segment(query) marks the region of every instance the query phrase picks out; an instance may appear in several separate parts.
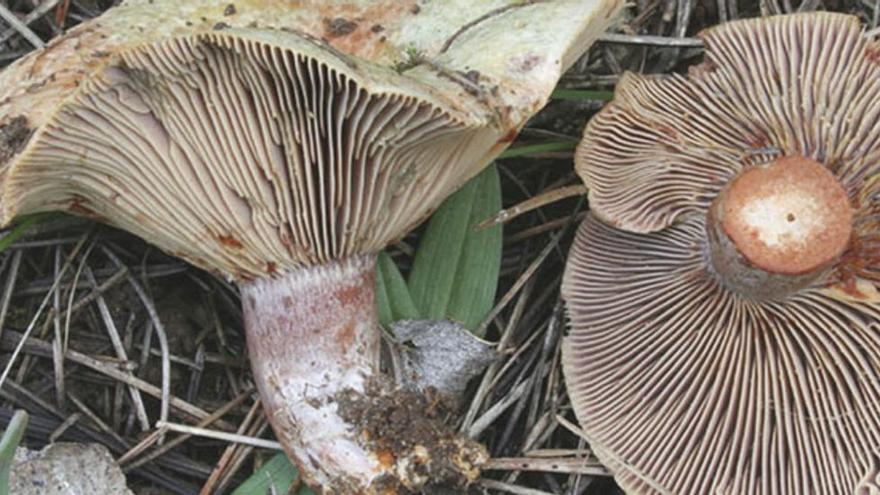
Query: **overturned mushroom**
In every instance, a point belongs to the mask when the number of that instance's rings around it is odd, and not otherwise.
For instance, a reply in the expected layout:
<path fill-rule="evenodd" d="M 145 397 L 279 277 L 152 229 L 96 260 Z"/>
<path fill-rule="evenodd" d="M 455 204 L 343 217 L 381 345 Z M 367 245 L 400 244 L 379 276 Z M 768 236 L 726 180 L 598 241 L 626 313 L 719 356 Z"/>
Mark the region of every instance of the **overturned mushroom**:
<path fill-rule="evenodd" d="M 566 270 L 563 292 L 572 326 L 563 346 L 564 372 L 575 413 L 592 447 L 629 493 L 819 494 L 879 493 L 880 487 L 880 276 L 878 269 L 880 169 L 880 45 L 864 36 L 856 17 L 817 13 L 733 22 L 701 33 L 706 46 L 705 61 L 686 77 L 624 76 L 613 101 L 590 122 L 576 156 L 577 169 L 589 187 L 592 212 L 579 230 Z"/>
<path fill-rule="evenodd" d="M 543 105 L 557 79 L 609 22 L 621 3 L 616 0 L 532 2 L 417 2 L 413 0 L 330 2 L 242 2 L 231 8 L 228 1 L 132 0 L 79 27 L 0 73 L 0 179 L 2 186 L 2 224 L 21 214 L 60 209 L 98 219 L 137 234 L 166 251 L 239 283 L 252 366 L 270 423 L 290 456 L 299 464 L 308 482 L 334 494 L 403 492 L 438 482 L 462 483 L 474 478 L 484 450 L 413 414 L 392 431 L 364 423 L 412 399 L 398 394 L 377 371 L 379 340 L 373 297 L 374 254 L 424 219 L 448 193 L 476 173 L 511 141 L 527 118 Z M 413 440 L 405 436 L 415 430 L 430 433 Z"/>

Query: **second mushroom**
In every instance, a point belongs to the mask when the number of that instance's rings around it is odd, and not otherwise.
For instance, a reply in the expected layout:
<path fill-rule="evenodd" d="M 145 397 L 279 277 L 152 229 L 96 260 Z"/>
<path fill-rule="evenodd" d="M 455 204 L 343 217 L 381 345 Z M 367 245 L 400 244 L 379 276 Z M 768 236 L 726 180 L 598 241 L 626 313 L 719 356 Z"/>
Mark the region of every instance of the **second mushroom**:
<path fill-rule="evenodd" d="M 686 77 L 625 76 L 617 88 L 614 101 L 589 123 L 576 157 L 577 170 L 589 187 L 592 214 L 580 227 L 565 274 L 563 292 L 572 326 L 563 346 L 564 371 L 575 412 L 592 447 L 629 493 L 819 494 L 878 493 L 880 482 L 880 181 L 880 45 L 865 36 L 856 17 L 817 13 L 732 22 L 702 33 L 706 59 Z"/>

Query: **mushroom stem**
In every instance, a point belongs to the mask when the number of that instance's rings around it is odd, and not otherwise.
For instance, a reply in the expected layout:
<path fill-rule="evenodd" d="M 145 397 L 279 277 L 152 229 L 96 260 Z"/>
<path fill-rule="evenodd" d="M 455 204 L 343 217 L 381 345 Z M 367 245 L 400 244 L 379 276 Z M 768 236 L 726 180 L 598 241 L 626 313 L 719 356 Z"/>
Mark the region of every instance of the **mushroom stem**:
<path fill-rule="evenodd" d="M 362 493 L 383 472 L 379 460 L 358 438 L 359 430 L 339 414 L 337 400 L 341 393 L 365 393 L 369 379 L 377 372 L 380 353 L 380 337 L 374 301 L 374 275 L 375 257 L 371 255 L 352 258 L 326 265 L 301 269 L 277 278 L 264 278 L 241 286 L 244 319 L 253 372 L 268 419 L 287 453 L 297 464 L 310 485 L 323 487 L 326 493 Z"/>
<path fill-rule="evenodd" d="M 853 216 L 847 193 L 827 167 L 808 157 L 793 155 L 777 159 L 767 164 L 748 169 L 738 175 L 715 199 L 708 211 L 707 232 L 712 266 L 724 285 L 745 297 L 761 299 L 781 299 L 809 285 L 822 277 L 849 246 Z"/>
<path fill-rule="evenodd" d="M 265 278 L 241 285 L 244 320 L 253 372 L 267 416 L 285 450 L 297 464 L 305 481 L 323 493 L 338 495 L 388 495 L 417 492 L 428 486 L 460 488 L 479 477 L 479 466 L 488 459 L 484 446 L 458 435 L 444 420 L 445 407 L 431 396 L 399 388 L 379 370 L 381 336 L 374 299 L 374 254 L 297 270 L 278 278 Z"/>

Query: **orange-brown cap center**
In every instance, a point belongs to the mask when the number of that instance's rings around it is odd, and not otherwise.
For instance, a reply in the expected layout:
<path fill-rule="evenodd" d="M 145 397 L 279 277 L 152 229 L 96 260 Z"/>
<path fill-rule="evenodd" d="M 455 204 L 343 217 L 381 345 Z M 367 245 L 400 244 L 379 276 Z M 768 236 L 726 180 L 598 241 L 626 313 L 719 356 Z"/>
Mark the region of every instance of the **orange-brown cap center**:
<path fill-rule="evenodd" d="M 742 173 L 731 182 L 721 199 L 721 226 L 742 256 L 757 268 L 772 273 L 787 275 L 800 275 L 824 268 L 840 256 L 847 248 L 851 235 L 853 215 L 846 192 L 839 182 L 827 168 L 815 160 L 801 156 L 787 156 L 764 166 L 755 167 Z"/>

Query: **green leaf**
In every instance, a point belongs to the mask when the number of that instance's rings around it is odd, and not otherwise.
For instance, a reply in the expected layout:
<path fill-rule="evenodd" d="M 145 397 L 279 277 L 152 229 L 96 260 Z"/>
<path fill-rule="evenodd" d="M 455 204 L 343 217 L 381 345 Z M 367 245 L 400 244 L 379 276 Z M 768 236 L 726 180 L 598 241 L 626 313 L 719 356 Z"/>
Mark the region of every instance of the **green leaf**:
<path fill-rule="evenodd" d="M 291 486 L 298 482 L 299 476 L 298 470 L 291 464 L 285 454 L 280 453 L 275 455 L 234 491 L 232 495 L 266 495 L 270 493 L 275 494 L 288 494 Z M 297 495 L 316 495 L 314 491 L 303 485 L 293 493 Z"/>
<path fill-rule="evenodd" d="M 581 90 L 561 89 L 557 89 L 552 92 L 551 99 L 573 101 L 612 101 L 614 94 L 612 91 Z"/>
<path fill-rule="evenodd" d="M 29 229 L 33 226 L 59 216 L 59 214 L 54 212 L 49 212 L 45 213 L 39 213 L 22 217 L 18 219 L 17 224 L 6 233 L 0 240 L 0 252 L 4 251 L 16 241 L 28 232 Z"/>
<path fill-rule="evenodd" d="M 6 430 L 0 440 L 0 495 L 9 495 L 9 480 L 11 467 L 14 459 L 15 452 L 25 432 L 28 421 L 28 414 L 23 410 L 17 410 L 10 421 Z"/>
<path fill-rule="evenodd" d="M 391 308 L 384 275 L 382 272 L 382 264 L 377 260 L 376 271 L 376 290 L 375 294 L 378 317 L 380 325 L 385 326 L 389 325 L 394 320 Z M 381 257 L 384 253 L 384 250 L 379 256 Z"/>
<path fill-rule="evenodd" d="M 494 300 L 500 268 L 502 244 L 502 233 L 500 225 L 481 230 L 474 229 L 476 225 L 501 210 L 501 187 L 497 169 L 493 164 L 447 199 L 432 217 L 416 252 L 413 268 L 409 278 L 409 289 L 416 306 L 425 318 L 434 320 L 453 319 L 473 331 L 491 309 Z"/>
<path fill-rule="evenodd" d="M 532 145 L 519 146 L 514 148 L 510 148 L 506 150 L 499 155 L 499 158 L 510 158 L 540 153 L 559 151 L 566 151 L 575 149 L 578 143 L 575 140 L 570 142 L 555 142 Z"/>
<path fill-rule="evenodd" d="M 387 325 L 394 321 L 406 319 L 419 319 L 421 315 L 415 305 L 405 281 L 393 260 L 384 250 L 379 254 L 377 262 L 377 302 L 380 324 Z"/>
<path fill-rule="evenodd" d="M 471 212 L 469 226 L 456 276 L 456 285 L 452 293 L 447 313 L 450 318 L 461 322 L 467 329 L 476 330 L 494 305 L 501 264 L 503 243 L 502 228 L 500 224 L 478 231 L 475 226 L 495 214 L 502 208 L 500 178 L 494 164 L 483 176 L 478 186 Z"/>

